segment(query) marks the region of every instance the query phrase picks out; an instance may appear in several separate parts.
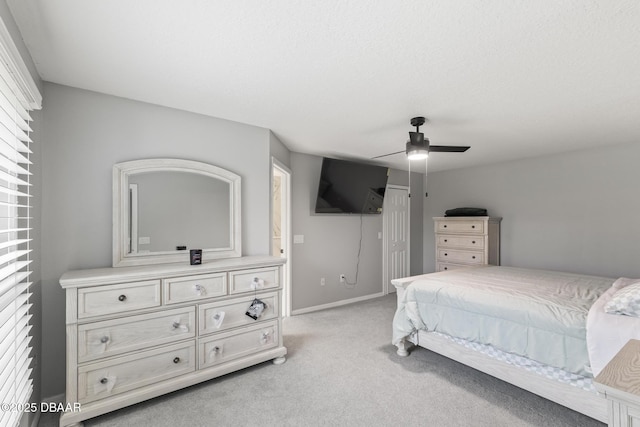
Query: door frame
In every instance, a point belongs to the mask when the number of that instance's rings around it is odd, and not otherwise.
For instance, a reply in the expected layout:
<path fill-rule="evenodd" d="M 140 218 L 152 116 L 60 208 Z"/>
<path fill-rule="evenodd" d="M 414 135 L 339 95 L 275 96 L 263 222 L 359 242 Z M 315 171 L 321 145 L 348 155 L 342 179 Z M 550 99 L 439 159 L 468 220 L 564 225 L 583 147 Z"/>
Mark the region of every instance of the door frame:
<path fill-rule="evenodd" d="M 387 210 L 383 208 L 383 251 L 382 249 L 383 256 L 382 267 L 383 271 L 382 278 L 383 286 L 382 290 L 384 295 L 389 294 L 392 287 L 388 279 L 389 275 L 388 254 L 389 256 L 388 239 L 388 231 L 387 220 L 388 218 L 386 214 Z M 402 185 L 388 184 L 386 187 L 385 194 L 388 189 L 406 190 L 408 199 L 407 210 L 408 215 L 407 220 L 407 268 L 407 272 L 410 272 L 410 264 L 411 266 L 410 255 L 411 244 L 410 240 L 411 234 L 410 230 L 411 226 L 411 200 L 409 186 Z"/>
<path fill-rule="evenodd" d="M 281 243 L 286 260 L 283 266 L 282 289 L 282 317 L 289 317 L 291 314 L 292 298 L 291 283 L 291 257 L 292 237 L 291 232 L 292 228 L 291 183 L 291 179 L 292 171 L 283 163 L 272 156 L 271 161 L 270 187 L 269 234 L 269 244 L 271 249 L 273 246 L 273 179 L 276 172 L 282 176 L 281 187 L 281 205 L 282 225 L 281 230 L 282 234 Z"/>

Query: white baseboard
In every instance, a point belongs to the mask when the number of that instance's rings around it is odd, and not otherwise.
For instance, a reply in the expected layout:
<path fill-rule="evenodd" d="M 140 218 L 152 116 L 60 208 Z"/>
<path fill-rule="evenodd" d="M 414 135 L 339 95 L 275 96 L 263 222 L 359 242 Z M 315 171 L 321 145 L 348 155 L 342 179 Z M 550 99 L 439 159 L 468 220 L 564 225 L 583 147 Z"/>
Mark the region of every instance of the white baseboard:
<path fill-rule="evenodd" d="M 384 296 L 384 292 L 380 292 L 375 294 L 367 295 L 350 299 L 338 301 L 326 304 L 299 309 L 291 311 L 291 315 L 297 315 L 337 307 L 354 303 L 376 298 Z"/>

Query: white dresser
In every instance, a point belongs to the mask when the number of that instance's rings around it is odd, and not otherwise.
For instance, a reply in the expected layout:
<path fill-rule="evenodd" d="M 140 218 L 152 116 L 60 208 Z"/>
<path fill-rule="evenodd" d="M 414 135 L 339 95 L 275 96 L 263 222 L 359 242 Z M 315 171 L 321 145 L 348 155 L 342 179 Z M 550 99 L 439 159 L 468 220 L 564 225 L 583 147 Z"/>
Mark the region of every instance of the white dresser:
<path fill-rule="evenodd" d="M 500 265 L 500 226 L 501 218 L 489 217 L 434 217 L 436 262 L 436 271 L 449 270 L 466 266 L 491 264 L 492 265 Z"/>
<path fill-rule="evenodd" d="M 89 418 L 272 359 L 276 364 L 284 362 L 286 353 L 282 338 L 280 301 L 283 259 L 274 257 L 241 257 L 207 262 L 197 266 L 179 264 L 70 271 L 61 276 L 60 284 L 66 291 L 67 370 L 66 402 L 81 404 L 81 411 L 62 414 L 60 426 L 73 425 Z M 267 306 L 255 320 L 245 314 L 256 297 Z"/>
<path fill-rule="evenodd" d="M 609 427 L 640 427 L 640 340 L 630 340 L 605 367 L 596 377 L 594 383 L 597 390 L 604 395 L 608 403 Z"/>

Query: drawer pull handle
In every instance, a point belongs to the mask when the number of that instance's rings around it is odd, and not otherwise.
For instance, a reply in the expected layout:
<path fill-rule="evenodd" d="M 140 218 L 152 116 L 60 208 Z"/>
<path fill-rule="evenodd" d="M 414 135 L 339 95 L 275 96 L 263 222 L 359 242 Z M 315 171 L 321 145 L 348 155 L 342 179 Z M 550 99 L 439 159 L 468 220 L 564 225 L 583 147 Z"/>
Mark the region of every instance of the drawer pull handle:
<path fill-rule="evenodd" d="M 126 295 L 123 294 L 119 296 L 118 299 L 119 301 L 123 302 L 127 299 Z"/>
<path fill-rule="evenodd" d="M 178 316 L 173 319 L 171 326 L 174 331 L 179 330 L 183 332 L 189 332 L 189 320 L 186 320 L 186 324 L 183 324 L 182 321 L 181 317 Z"/>
<path fill-rule="evenodd" d="M 106 377 L 102 377 L 104 378 L 100 379 L 100 383 L 102 384 L 106 384 L 108 383 L 108 379 Z"/>
<path fill-rule="evenodd" d="M 225 311 L 219 311 L 221 312 L 216 312 L 212 317 L 214 324 L 215 328 L 218 329 L 222 326 L 223 321 L 225 317 Z"/>
<path fill-rule="evenodd" d="M 100 342 L 104 344 L 105 344 L 109 341 L 109 337 L 108 336 L 104 336 L 100 338 Z"/>
<path fill-rule="evenodd" d="M 223 351 L 222 347 L 218 345 L 217 345 L 212 348 L 209 350 L 210 360 L 215 360 L 217 357 L 222 355 L 222 351 Z"/>
<path fill-rule="evenodd" d="M 253 277 L 252 281 L 250 286 L 251 290 L 255 290 L 264 288 L 265 282 L 264 280 L 258 277 Z"/>
<path fill-rule="evenodd" d="M 206 291 L 205 287 L 199 284 L 195 284 L 194 288 L 198 296 L 202 296 L 206 295 Z"/>
<path fill-rule="evenodd" d="M 271 335 L 272 331 L 263 331 L 261 335 L 261 342 L 262 344 L 266 344 L 271 342 Z"/>
<path fill-rule="evenodd" d="M 175 364 L 178 364 L 180 362 L 180 358 L 179 357 L 175 357 L 173 360 L 174 365 Z"/>

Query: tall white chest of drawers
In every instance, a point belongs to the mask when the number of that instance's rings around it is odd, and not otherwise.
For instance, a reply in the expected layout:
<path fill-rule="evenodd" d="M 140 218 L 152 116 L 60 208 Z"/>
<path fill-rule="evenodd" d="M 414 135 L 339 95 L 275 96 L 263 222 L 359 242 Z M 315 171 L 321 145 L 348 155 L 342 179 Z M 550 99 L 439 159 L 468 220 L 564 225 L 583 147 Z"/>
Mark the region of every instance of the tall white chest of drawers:
<path fill-rule="evenodd" d="M 171 264 L 152 266 L 94 269 L 66 272 L 59 281 L 66 293 L 67 372 L 66 403 L 80 403 L 81 411 L 64 413 L 60 419 L 60 426 L 82 425 L 81 421 L 185 387 L 269 360 L 277 364 L 284 362 L 287 349 L 283 346 L 280 303 L 283 259 L 274 257 L 242 257 L 208 262 L 197 266 Z M 245 314 L 255 298 L 267 304 L 263 312 L 255 319 Z"/>
<path fill-rule="evenodd" d="M 489 217 L 434 217 L 436 264 L 436 271 L 444 271 L 466 266 L 481 265 L 500 265 L 500 226 L 501 218 Z"/>

